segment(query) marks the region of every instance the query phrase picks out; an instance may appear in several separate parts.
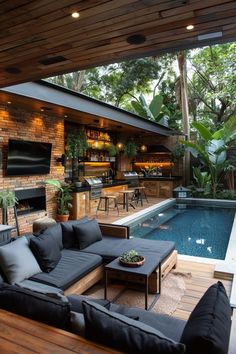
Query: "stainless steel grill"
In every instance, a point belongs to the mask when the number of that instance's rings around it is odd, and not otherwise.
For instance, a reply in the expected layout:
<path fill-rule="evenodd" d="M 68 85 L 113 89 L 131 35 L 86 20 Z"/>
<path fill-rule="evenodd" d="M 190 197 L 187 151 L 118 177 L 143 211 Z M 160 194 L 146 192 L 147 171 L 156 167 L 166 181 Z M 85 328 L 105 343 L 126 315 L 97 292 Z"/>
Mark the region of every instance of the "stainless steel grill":
<path fill-rule="evenodd" d="M 101 196 L 102 192 L 102 186 L 103 188 L 102 179 L 97 177 L 92 178 L 93 177 L 89 178 L 85 178 L 86 183 L 90 186 L 90 200 L 98 199 Z"/>
<path fill-rule="evenodd" d="M 136 171 L 122 171 L 123 178 L 129 182 L 129 187 L 134 188 L 134 187 L 138 187 L 139 184 L 138 175 Z"/>

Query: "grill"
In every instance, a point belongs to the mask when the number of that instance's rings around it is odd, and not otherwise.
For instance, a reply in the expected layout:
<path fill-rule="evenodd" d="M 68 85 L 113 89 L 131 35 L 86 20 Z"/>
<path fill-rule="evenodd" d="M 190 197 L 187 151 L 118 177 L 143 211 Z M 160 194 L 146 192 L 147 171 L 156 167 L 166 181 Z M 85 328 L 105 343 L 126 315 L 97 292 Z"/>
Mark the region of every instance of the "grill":
<path fill-rule="evenodd" d="M 98 199 L 101 196 L 102 192 L 103 183 L 102 185 L 102 179 L 97 177 L 93 177 L 95 178 L 85 178 L 86 183 L 90 186 L 90 200 Z"/>
<path fill-rule="evenodd" d="M 122 173 L 123 179 L 124 179 L 129 182 L 129 187 L 134 188 L 134 187 L 138 187 L 139 185 L 139 181 L 137 172 L 133 171 L 122 171 Z"/>

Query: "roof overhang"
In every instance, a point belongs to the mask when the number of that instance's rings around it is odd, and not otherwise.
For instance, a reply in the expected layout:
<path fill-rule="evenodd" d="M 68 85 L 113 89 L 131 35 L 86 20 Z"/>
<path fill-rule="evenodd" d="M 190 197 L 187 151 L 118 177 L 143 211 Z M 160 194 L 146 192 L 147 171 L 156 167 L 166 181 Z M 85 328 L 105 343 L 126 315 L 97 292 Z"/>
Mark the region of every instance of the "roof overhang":
<path fill-rule="evenodd" d="M 92 117 L 98 117 L 104 120 L 113 122 L 114 130 L 120 130 L 121 124 L 129 130 L 129 127 L 138 131 L 136 132 L 144 131 L 165 136 L 175 135 L 178 133 L 171 129 L 160 124 L 153 122 L 121 109 L 68 89 L 43 81 L 31 82 L 7 87 L 0 90 L 2 92 L 1 97 L 2 103 L 6 104 L 6 102 L 14 96 L 18 96 L 18 105 L 25 100 L 38 101 L 37 109 L 40 110 L 41 105 L 46 106 L 50 109 L 50 114 L 60 114 L 63 118 L 66 114 L 69 121 L 68 111 L 72 113 L 74 123 L 89 125 Z M 84 121 L 81 119 L 81 115 L 76 113 L 86 114 L 90 116 L 90 119 Z"/>

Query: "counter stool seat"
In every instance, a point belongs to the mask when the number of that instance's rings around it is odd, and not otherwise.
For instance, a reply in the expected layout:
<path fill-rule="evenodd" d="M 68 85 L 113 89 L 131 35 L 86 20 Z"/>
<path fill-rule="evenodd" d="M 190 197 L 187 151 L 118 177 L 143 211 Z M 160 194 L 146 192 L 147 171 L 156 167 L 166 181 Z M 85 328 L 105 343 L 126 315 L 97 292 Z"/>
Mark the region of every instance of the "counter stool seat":
<path fill-rule="evenodd" d="M 98 211 L 105 211 L 108 216 L 110 209 L 116 209 L 119 216 L 119 212 L 117 200 L 117 196 L 113 195 L 103 195 L 105 196 L 100 196 L 99 201 L 96 212 L 96 215 Z M 113 202 L 113 206 L 112 208 L 110 204 L 111 200 Z M 101 205 L 104 204 L 104 206 Z"/>

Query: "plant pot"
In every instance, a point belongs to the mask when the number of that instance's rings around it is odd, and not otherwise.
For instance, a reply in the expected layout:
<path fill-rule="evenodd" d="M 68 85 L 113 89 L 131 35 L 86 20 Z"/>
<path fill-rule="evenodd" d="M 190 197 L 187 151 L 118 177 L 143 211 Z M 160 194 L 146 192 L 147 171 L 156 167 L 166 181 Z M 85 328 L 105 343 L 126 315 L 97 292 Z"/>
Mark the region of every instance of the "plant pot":
<path fill-rule="evenodd" d="M 143 265 L 145 261 L 145 258 L 143 256 L 139 256 L 140 260 L 135 262 L 128 262 L 124 260 L 121 258 L 119 258 L 119 261 L 121 265 L 128 267 L 138 267 Z"/>
<path fill-rule="evenodd" d="M 68 221 L 69 217 L 69 215 L 68 214 L 64 215 L 61 215 L 57 214 L 56 219 L 56 220 L 60 222 L 64 222 Z"/>

